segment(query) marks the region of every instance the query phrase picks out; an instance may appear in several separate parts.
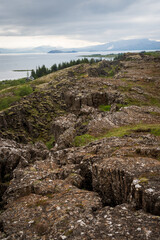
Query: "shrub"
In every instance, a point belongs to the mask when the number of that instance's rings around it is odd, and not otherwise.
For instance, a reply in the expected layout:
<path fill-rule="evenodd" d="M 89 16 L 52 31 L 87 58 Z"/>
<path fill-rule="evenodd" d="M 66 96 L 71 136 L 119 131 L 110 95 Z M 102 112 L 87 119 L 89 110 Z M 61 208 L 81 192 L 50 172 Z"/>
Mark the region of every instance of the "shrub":
<path fill-rule="evenodd" d="M 10 97 L 6 97 L 2 99 L 1 98 L 0 105 L 0 111 L 9 107 L 10 107 L 10 105 L 14 102 L 19 100 L 21 98 L 18 96 L 12 96 Z"/>
<path fill-rule="evenodd" d="M 20 87 L 16 90 L 15 91 L 15 95 L 18 96 L 22 97 L 30 94 L 33 92 L 33 88 L 32 90 L 31 86 L 29 86 L 25 85 L 25 86 Z"/>

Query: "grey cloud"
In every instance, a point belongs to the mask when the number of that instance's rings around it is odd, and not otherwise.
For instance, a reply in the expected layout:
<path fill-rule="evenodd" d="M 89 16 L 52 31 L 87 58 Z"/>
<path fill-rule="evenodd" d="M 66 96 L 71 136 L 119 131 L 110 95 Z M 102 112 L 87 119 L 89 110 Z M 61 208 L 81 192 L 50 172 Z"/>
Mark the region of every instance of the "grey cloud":
<path fill-rule="evenodd" d="M 159 0 L 111 0 L 67 0 L 12 0 L 1 0 L 0 5 L 0 31 L 0 35 L 64 35 L 76 38 L 76 36 L 85 40 L 93 40 L 103 42 L 133 35 L 148 37 L 153 37 L 156 39 L 160 39 L 160 31 L 157 29 L 160 24 L 160 20 L 159 16 L 160 6 Z M 146 21 L 148 14 L 150 17 L 150 23 Z M 155 24 L 155 17 L 157 18 L 157 22 Z"/>

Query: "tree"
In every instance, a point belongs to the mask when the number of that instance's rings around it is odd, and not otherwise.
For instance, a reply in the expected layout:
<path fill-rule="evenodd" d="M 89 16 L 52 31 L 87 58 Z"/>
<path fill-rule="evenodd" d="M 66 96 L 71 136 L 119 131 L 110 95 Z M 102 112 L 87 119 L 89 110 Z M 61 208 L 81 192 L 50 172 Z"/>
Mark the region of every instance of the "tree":
<path fill-rule="evenodd" d="M 31 78 L 32 76 L 35 80 L 36 78 L 36 73 L 33 68 L 31 71 Z"/>
<path fill-rule="evenodd" d="M 55 64 L 51 66 L 51 72 L 54 72 L 58 70 L 57 65 Z"/>

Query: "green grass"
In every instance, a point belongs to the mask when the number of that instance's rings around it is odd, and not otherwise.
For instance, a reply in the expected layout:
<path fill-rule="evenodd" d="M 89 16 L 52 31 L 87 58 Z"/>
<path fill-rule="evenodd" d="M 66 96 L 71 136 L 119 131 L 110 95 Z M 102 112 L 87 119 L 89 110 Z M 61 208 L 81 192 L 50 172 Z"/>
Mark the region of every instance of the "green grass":
<path fill-rule="evenodd" d="M 14 102 L 19 101 L 21 97 L 25 96 L 33 92 L 33 90 L 31 86 L 30 87 L 28 82 L 26 85 L 26 78 L 22 78 L 22 79 L 13 80 L 9 80 L 1 81 L 0 84 L 0 95 L 0 111 L 4 109 L 9 108 Z"/>
<path fill-rule="evenodd" d="M 123 137 L 125 135 L 131 134 L 133 132 L 140 132 L 147 131 L 152 134 L 156 136 L 160 136 L 160 124 L 140 124 L 136 125 L 124 126 L 116 128 L 115 128 L 111 130 L 102 137 L 114 137 L 112 136 L 119 137 Z"/>
<path fill-rule="evenodd" d="M 123 137 L 125 135 L 129 134 L 132 128 L 132 130 L 133 130 L 132 126 L 121 126 L 123 127 L 114 128 L 110 130 L 105 134 L 101 137 L 108 137 L 106 138 L 113 137 Z"/>
<path fill-rule="evenodd" d="M 93 135 L 85 134 L 80 136 L 76 136 L 74 140 L 74 145 L 77 147 L 86 145 L 91 142 L 104 138 L 117 137 L 122 137 L 126 135 L 130 135 L 131 133 L 138 132 L 147 132 L 154 135 L 155 136 L 160 136 L 160 124 L 136 124 L 138 125 L 133 125 L 125 126 L 114 128 L 105 133 L 104 134 L 97 137 L 91 136 Z"/>
<path fill-rule="evenodd" d="M 32 87 L 27 85 L 23 85 L 25 86 L 22 86 L 16 89 L 14 93 L 16 96 L 20 96 L 21 97 L 31 94 L 33 91 Z"/>
<path fill-rule="evenodd" d="M 22 79 L 12 80 L 8 80 L 0 81 L 0 90 L 10 87 L 15 86 L 21 85 L 26 83 L 26 78 L 20 78 Z"/>
<path fill-rule="evenodd" d="M 155 135 L 156 136 L 160 136 L 160 125 L 159 128 L 155 128 L 151 129 L 151 134 Z"/>
<path fill-rule="evenodd" d="M 150 105 L 154 105 L 160 107 L 160 99 L 155 98 L 153 97 L 147 96 L 148 100 Z"/>
<path fill-rule="evenodd" d="M 97 57 L 110 58 L 114 58 L 118 56 L 118 54 L 108 54 L 104 55 L 98 54 L 94 54 L 92 55 L 88 55 L 88 57 Z"/>
<path fill-rule="evenodd" d="M 144 52 L 144 56 L 145 55 L 156 57 L 160 57 L 160 51 L 154 51 L 152 52 Z"/>
<path fill-rule="evenodd" d="M 13 91 L 17 89 L 17 86 L 11 86 L 13 87 L 9 87 L 2 90 L 0 90 L 0 96 L 3 95 L 7 95 L 8 93 L 12 93 L 11 94 L 15 92 Z"/>
<path fill-rule="evenodd" d="M 37 78 L 39 79 L 34 79 L 36 80 L 32 81 L 32 85 L 35 86 L 40 85 L 46 83 L 50 81 L 50 79 L 48 80 L 44 80 L 46 79 Z"/>
<path fill-rule="evenodd" d="M 128 81 L 126 86 L 118 86 L 119 91 L 123 93 L 127 93 L 131 92 L 130 96 L 126 97 L 126 101 L 128 104 L 129 105 L 146 106 L 156 106 L 160 107 L 160 99 L 156 91 L 157 90 L 153 88 L 153 82 L 150 87 L 149 84 L 145 85 L 139 84 L 138 86 L 136 83 L 136 85 Z M 145 94 L 143 94 L 144 99 L 142 100 L 140 100 L 136 97 L 132 97 L 132 93 L 134 92 L 133 87 L 139 87 L 143 89 L 146 89 L 147 93 Z M 149 92 L 149 90 L 152 90 L 152 96 Z M 126 81 L 124 80 L 120 79 L 123 81 Z"/>
<path fill-rule="evenodd" d="M 127 106 L 135 105 L 138 106 L 149 106 L 150 105 L 147 101 L 145 102 L 141 101 L 138 99 L 128 97 L 126 98 Z"/>
<path fill-rule="evenodd" d="M 129 105 L 125 104 L 118 103 L 118 104 L 115 105 L 118 107 L 119 110 L 121 107 L 127 107 Z"/>
<path fill-rule="evenodd" d="M 117 72 L 121 69 L 120 68 L 117 64 L 116 66 L 112 66 L 112 70 L 111 68 L 108 72 L 108 77 L 113 77 L 116 73 Z"/>
<path fill-rule="evenodd" d="M 140 179 L 139 177 L 140 183 L 148 184 L 149 179 L 145 177 L 141 177 Z"/>
<path fill-rule="evenodd" d="M 83 146 L 93 141 L 97 140 L 98 139 L 93 136 L 88 134 L 83 134 L 85 135 L 77 136 L 75 137 L 74 142 L 74 146 L 78 147 Z"/>
<path fill-rule="evenodd" d="M 55 142 L 55 139 L 53 135 L 47 143 L 46 141 L 46 145 L 49 150 L 52 148 Z"/>
<path fill-rule="evenodd" d="M 99 108 L 99 110 L 104 112 L 109 111 L 110 111 L 111 107 L 111 105 L 100 105 Z"/>
<path fill-rule="evenodd" d="M 0 111 L 4 109 L 9 108 L 14 102 L 18 101 L 24 96 L 31 94 L 33 91 L 32 87 L 26 84 L 25 85 L 13 87 L 3 90 L 2 95 L 1 97 L 0 95 Z M 6 96 L 2 96 L 5 94 L 6 94 Z"/>
<path fill-rule="evenodd" d="M 158 112 L 150 112 L 151 115 L 158 116 L 160 117 L 160 113 Z"/>
<path fill-rule="evenodd" d="M 108 73 L 108 77 L 113 77 L 115 74 L 115 72 L 112 68 Z"/>
<path fill-rule="evenodd" d="M 7 108 L 11 106 L 11 104 L 19 100 L 20 100 L 20 96 L 13 96 L 9 97 L 6 97 L 0 100 L 0 111 Z"/>

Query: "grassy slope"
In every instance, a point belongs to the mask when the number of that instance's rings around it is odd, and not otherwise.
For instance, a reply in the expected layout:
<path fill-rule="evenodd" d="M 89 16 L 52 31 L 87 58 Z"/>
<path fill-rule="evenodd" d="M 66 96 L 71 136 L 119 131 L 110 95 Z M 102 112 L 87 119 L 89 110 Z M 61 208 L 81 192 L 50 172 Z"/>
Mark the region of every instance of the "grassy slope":
<path fill-rule="evenodd" d="M 151 106 L 155 106 L 160 107 L 160 96 L 159 85 L 160 67 L 159 70 L 156 66 L 157 63 L 152 62 L 146 63 L 146 66 L 137 65 L 133 60 L 127 62 L 127 67 L 120 69 L 120 77 L 114 79 L 114 75 L 109 77 L 100 77 L 98 81 L 106 81 L 105 87 L 108 88 L 108 84 L 112 85 L 125 96 L 126 101 L 125 105 Z M 41 98 L 45 98 L 45 102 L 41 102 L 42 100 L 37 104 L 42 105 L 43 109 L 47 103 L 48 106 L 52 104 L 47 93 L 48 90 L 43 89 L 50 89 L 50 82 L 56 87 L 57 84 L 64 81 L 62 76 L 65 75 L 66 70 L 62 70 L 48 75 L 35 80 L 30 82 L 26 82 L 25 79 L 22 79 L 10 81 L 0 82 L 0 111 L 6 109 L 15 104 L 19 101 L 25 96 L 32 94 L 34 98 L 38 91 L 41 97 L 43 94 L 46 96 Z M 159 136 L 160 129 L 159 125 L 154 124 L 150 125 L 145 124 L 147 125 L 126 126 L 113 129 L 107 132 L 102 136 L 95 137 L 87 134 L 81 136 L 77 136 L 74 144 L 77 146 L 83 145 L 95 140 L 105 137 L 109 137 L 116 136 L 120 137 L 135 131 L 139 128 L 142 130 L 146 130 L 151 133 L 155 135 Z M 26 101 L 27 102 L 23 104 L 30 117 L 29 121 L 34 121 L 39 118 L 42 118 L 44 115 L 48 122 L 52 120 L 53 116 L 46 112 L 41 111 L 41 106 L 36 107 L 35 103 L 29 107 L 30 103 Z M 44 133 L 39 135 L 35 140 L 41 140 L 46 139 L 48 147 L 51 148 L 54 141 L 53 135 L 46 137 L 48 133 L 47 133 L 45 129 Z M 75 67 L 69 69 L 74 72 L 75 77 L 77 77 L 81 82 L 81 79 L 88 78 L 88 74 L 84 71 L 80 72 L 76 72 Z M 44 123 L 39 122 L 35 122 L 35 127 L 37 131 L 44 128 Z M 102 111 L 109 111 L 111 106 L 107 105 L 102 105 L 98 107 Z M 160 54 L 150 53 L 145 54 L 150 57 L 160 56 Z M 136 92 L 138 87 L 143 93 Z M 160 114 L 156 112 L 151 113 L 154 115 Z M 97 66 L 99 65 L 95 63 L 93 67 Z M 55 78 L 59 79 L 54 82 L 53 79 L 57 79 Z M 57 104 L 57 108 L 59 112 L 59 107 Z M 141 76 L 146 76 L 142 79 Z"/>

